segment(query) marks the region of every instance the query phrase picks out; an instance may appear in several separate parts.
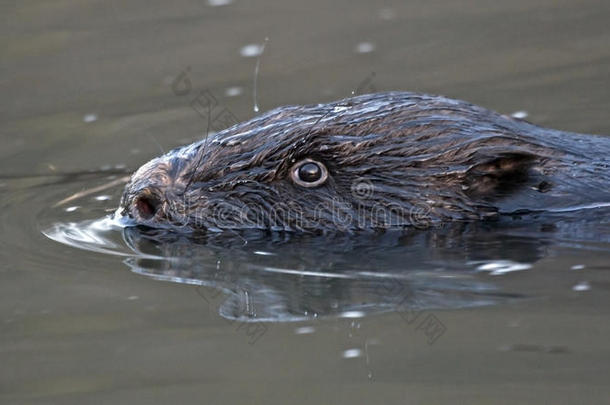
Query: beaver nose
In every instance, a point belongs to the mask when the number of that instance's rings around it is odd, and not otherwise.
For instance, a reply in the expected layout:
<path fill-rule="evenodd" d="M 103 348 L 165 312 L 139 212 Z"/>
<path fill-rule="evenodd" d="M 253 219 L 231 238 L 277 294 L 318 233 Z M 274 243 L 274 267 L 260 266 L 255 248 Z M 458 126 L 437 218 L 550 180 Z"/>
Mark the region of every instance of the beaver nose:
<path fill-rule="evenodd" d="M 146 193 L 141 193 L 135 200 L 134 204 L 139 216 L 146 220 L 153 218 L 156 214 L 160 207 L 162 203 L 160 199 L 152 194 Z"/>

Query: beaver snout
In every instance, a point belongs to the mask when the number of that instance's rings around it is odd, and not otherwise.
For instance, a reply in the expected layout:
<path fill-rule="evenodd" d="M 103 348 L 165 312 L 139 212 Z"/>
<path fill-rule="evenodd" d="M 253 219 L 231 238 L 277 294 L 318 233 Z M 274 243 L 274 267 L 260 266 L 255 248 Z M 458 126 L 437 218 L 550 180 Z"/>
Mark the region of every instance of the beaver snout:
<path fill-rule="evenodd" d="M 171 198 L 167 196 L 167 192 L 162 188 L 150 184 L 145 181 L 140 181 L 138 186 L 127 190 L 122 199 L 121 205 L 123 209 L 122 214 L 143 223 L 149 223 L 160 220 L 166 217 L 167 205 Z"/>
<path fill-rule="evenodd" d="M 148 191 L 140 193 L 134 200 L 133 205 L 133 210 L 135 210 L 138 216 L 145 220 L 150 220 L 155 216 L 162 205 L 162 201 L 156 196 Z"/>
<path fill-rule="evenodd" d="M 122 214 L 130 217 L 133 219 L 149 224 L 154 221 L 162 220 L 167 216 L 168 206 L 173 199 L 174 189 L 174 183 L 172 170 L 174 166 L 171 159 L 156 158 L 150 161 L 133 174 L 124 192 L 121 200 Z"/>

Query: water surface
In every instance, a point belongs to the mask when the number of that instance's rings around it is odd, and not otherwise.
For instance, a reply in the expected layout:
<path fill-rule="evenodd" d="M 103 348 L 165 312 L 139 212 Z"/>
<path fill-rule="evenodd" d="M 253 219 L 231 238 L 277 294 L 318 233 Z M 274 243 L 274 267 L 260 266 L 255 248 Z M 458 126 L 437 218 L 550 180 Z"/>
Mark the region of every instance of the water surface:
<path fill-rule="evenodd" d="M 601 1 L 520 1 L 492 4 L 482 1 L 293 2 L 114 1 L 6 2 L 1 9 L 0 216 L 3 231 L 0 240 L 0 343 L 1 347 L 0 398 L 3 403 L 465 403 L 604 403 L 609 396 L 610 217 L 607 206 L 492 224 L 456 224 L 411 232 L 325 239 L 280 235 L 218 235 L 196 240 L 158 235 L 150 231 L 117 228 L 107 217 L 117 206 L 124 177 L 162 151 L 199 139 L 210 131 L 253 116 L 253 77 L 259 45 L 269 38 L 260 62 L 257 99 L 261 112 L 279 105 L 326 101 L 368 91 L 407 90 L 437 93 L 474 102 L 507 114 L 517 112 L 534 123 L 574 132 L 610 134 L 608 80 L 610 69 L 610 5 Z M 203 100 L 216 100 L 211 120 L 200 107 Z M 180 88 L 172 86 L 182 74 L 192 85 Z"/>

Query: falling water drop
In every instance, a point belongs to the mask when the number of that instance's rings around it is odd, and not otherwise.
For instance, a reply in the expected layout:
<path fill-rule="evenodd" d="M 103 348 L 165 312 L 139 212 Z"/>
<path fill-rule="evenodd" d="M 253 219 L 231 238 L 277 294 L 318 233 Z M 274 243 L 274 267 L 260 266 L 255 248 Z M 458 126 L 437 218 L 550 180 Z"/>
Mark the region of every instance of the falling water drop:
<path fill-rule="evenodd" d="M 254 76 L 253 91 L 254 105 L 253 109 L 255 113 L 259 113 L 259 107 L 257 101 L 257 86 L 258 78 L 260 67 L 260 63 L 261 57 L 265 49 L 266 45 L 268 41 L 268 37 L 266 37 L 263 43 L 260 47 L 260 50 L 257 56 L 257 61 L 255 67 Z"/>

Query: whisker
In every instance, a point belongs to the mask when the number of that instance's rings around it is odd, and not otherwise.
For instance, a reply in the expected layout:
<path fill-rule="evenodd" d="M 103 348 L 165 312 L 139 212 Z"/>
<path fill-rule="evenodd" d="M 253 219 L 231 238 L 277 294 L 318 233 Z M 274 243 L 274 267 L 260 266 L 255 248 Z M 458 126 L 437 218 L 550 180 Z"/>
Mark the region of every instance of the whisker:
<path fill-rule="evenodd" d="M 205 153 L 209 136 L 210 123 L 211 119 L 211 106 L 208 102 L 208 116 L 206 130 L 206 134 L 202 148 L 202 150 L 198 151 L 200 155 L 199 159 L 190 177 L 188 182 L 185 187 L 183 193 L 185 194 L 192 183 L 200 167 L 203 162 L 203 158 Z"/>
<path fill-rule="evenodd" d="M 129 182 L 130 176 L 126 176 L 113 180 L 105 184 L 95 187 L 78 192 L 56 203 L 52 207 L 54 208 L 65 204 L 72 201 L 107 189 L 115 186 L 119 184 L 125 183 Z"/>

